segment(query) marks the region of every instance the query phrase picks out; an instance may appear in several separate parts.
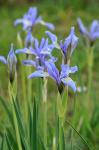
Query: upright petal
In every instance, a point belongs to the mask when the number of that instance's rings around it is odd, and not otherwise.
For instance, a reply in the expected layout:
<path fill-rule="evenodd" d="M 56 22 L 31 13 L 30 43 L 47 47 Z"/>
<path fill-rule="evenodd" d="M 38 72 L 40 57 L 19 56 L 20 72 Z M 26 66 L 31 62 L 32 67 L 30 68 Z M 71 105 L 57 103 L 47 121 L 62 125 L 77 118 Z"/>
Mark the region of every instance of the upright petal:
<path fill-rule="evenodd" d="M 61 82 L 60 81 L 59 76 L 59 72 L 55 65 L 52 61 L 46 61 L 45 64 L 49 74 L 56 82 L 57 83 Z"/>
<path fill-rule="evenodd" d="M 35 43 L 35 48 L 36 50 L 39 49 L 39 43 L 37 39 L 35 39 L 34 43 L 35 41 L 34 45 Z"/>
<path fill-rule="evenodd" d="M 45 38 L 42 38 L 41 41 L 39 48 L 42 49 L 42 47 L 44 47 L 45 42 Z"/>
<path fill-rule="evenodd" d="M 70 32 L 71 36 L 71 41 L 72 39 L 71 44 L 71 55 L 72 53 L 76 47 L 78 43 L 78 38 L 75 34 L 75 28 L 73 27 L 71 27 L 71 34 Z"/>
<path fill-rule="evenodd" d="M 85 35 L 88 35 L 88 32 L 86 28 L 83 24 L 81 19 L 79 18 L 78 17 L 77 21 L 80 32 Z"/>
<path fill-rule="evenodd" d="M 71 27 L 71 30 L 69 35 L 65 40 L 64 45 L 61 40 L 60 45 L 60 46 L 62 50 L 65 57 L 67 57 L 69 57 L 65 55 L 67 55 L 67 52 L 70 56 L 72 54 L 78 43 L 78 38 L 75 34 L 75 28 L 73 27 Z"/>
<path fill-rule="evenodd" d="M 91 25 L 90 28 L 90 33 L 92 34 L 96 32 L 99 32 L 99 21 L 95 20 L 94 20 Z"/>
<path fill-rule="evenodd" d="M 32 35 L 31 31 L 28 31 L 28 32 L 25 39 L 25 47 L 27 47 L 32 46 L 34 41 L 34 37 Z"/>
<path fill-rule="evenodd" d="M 69 74 L 70 69 L 69 65 L 65 64 L 62 64 L 61 66 L 61 70 L 60 77 L 61 79 L 67 77 Z"/>

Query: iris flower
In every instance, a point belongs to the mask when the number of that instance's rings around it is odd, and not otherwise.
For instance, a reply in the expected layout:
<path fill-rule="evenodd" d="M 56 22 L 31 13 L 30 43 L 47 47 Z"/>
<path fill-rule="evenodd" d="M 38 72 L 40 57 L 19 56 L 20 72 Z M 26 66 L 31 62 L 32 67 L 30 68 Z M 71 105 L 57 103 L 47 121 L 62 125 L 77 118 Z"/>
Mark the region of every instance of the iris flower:
<path fill-rule="evenodd" d="M 71 27 L 71 30 L 69 36 L 65 39 L 64 44 L 61 40 L 60 43 L 61 44 L 58 44 L 56 35 L 55 35 L 48 31 L 45 33 L 48 35 L 52 42 L 54 46 L 55 47 L 62 50 L 63 55 L 65 62 L 66 63 L 67 63 L 67 59 L 70 59 L 70 57 L 72 54 L 78 43 L 78 38 L 75 34 L 75 30 L 74 27 Z"/>
<path fill-rule="evenodd" d="M 92 43 L 97 39 L 99 38 L 99 21 L 95 20 L 93 21 L 90 27 L 89 32 L 82 22 L 82 21 L 79 17 L 77 20 L 79 29 L 81 33 L 82 34 L 87 37 L 88 37 L 88 38 L 91 42 Z"/>
<path fill-rule="evenodd" d="M 14 23 L 15 26 L 19 24 L 22 24 L 24 30 L 29 31 L 31 31 L 33 26 L 39 23 L 43 25 L 48 27 L 49 29 L 54 30 L 54 28 L 55 28 L 53 24 L 43 21 L 41 16 L 38 17 L 37 15 L 38 11 L 37 13 L 37 8 L 35 7 L 30 7 L 28 11 L 23 17 L 24 18 L 17 19 Z"/>
<path fill-rule="evenodd" d="M 48 39 L 42 38 L 41 42 L 39 43 L 37 39 L 34 39 L 34 47 L 31 47 L 22 49 L 16 50 L 16 54 L 24 53 L 27 54 L 31 54 L 35 56 L 35 59 L 33 60 L 24 60 L 23 63 L 25 65 L 31 65 L 37 68 L 38 69 L 44 69 L 45 65 L 45 61 L 49 59 L 51 59 L 54 63 L 56 60 L 56 58 L 51 55 L 53 54 L 51 54 L 53 49 L 52 45 L 48 44 Z"/>
<path fill-rule="evenodd" d="M 4 64 L 8 66 L 8 69 L 10 81 L 12 83 L 14 79 L 16 71 L 17 58 L 16 57 L 13 49 L 13 45 L 11 43 L 11 48 L 8 54 L 7 59 L 3 56 L 0 56 L 0 61 L 4 63 Z"/>
<path fill-rule="evenodd" d="M 66 65 L 62 64 L 61 67 L 61 72 L 58 70 L 54 63 L 50 61 L 46 61 L 46 65 L 47 71 L 39 70 L 38 70 L 34 72 L 30 75 L 29 74 L 28 78 L 43 77 L 47 77 L 49 76 L 54 80 L 55 80 L 56 83 L 59 91 L 61 93 L 62 91 L 61 86 L 62 84 L 66 86 L 70 86 L 73 90 L 75 93 L 76 91 L 76 87 L 75 83 L 69 76 L 70 73 L 74 73 L 78 70 L 77 66 L 71 67 L 68 65 Z"/>
<path fill-rule="evenodd" d="M 78 43 L 78 38 L 75 34 L 75 30 L 74 27 L 71 27 L 71 30 L 69 35 L 65 40 L 63 44 L 61 40 L 60 45 L 60 46 L 63 53 L 66 58 L 66 54 L 67 56 L 69 52 L 70 57 L 71 56 Z"/>

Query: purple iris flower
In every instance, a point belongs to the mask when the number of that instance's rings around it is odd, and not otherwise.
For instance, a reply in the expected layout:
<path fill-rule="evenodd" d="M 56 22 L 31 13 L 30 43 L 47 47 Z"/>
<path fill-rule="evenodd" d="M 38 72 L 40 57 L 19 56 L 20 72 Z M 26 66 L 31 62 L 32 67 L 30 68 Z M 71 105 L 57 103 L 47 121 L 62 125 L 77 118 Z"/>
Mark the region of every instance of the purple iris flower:
<path fill-rule="evenodd" d="M 66 65 L 62 64 L 61 67 L 61 72 L 56 68 L 55 64 L 51 61 L 47 61 L 45 62 L 46 64 L 47 72 L 43 71 L 44 70 L 40 71 L 41 70 L 36 71 L 30 75 L 29 74 L 29 78 L 41 77 L 45 77 L 49 76 L 53 79 L 54 79 L 58 87 L 59 92 L 62 93 L 63 88 L 62 90 L 61 86 L 62 84 L 66 86 L 70 86 L 73 90 L 75 93 L 76 91 L 76 87 L 75 83 L 69 76 L 70 73 L 74 73 L 78 70 L 77 66 L 71 67 L 68 65 Z"/>
<path fill-rule="evenodd" d="M 37 68 L 38 69 L 39 69 L 43 70 L 45 67 L 45 61 L 49 59 L 51 59 L 54 63 L 56 60 L 56 58 L 52 56 L 52 52 L 53 48 L 49 43 L 48 45 L 48 39 L 42 38 L 41 42 L 39 43 L 37 39 L 34 39 L 34 47 L 31 47 L 22 49 L 16 50 L 16 54 L 24 53 L 27 54 L 31 54 L 35 56 L 35 59 L 33 60 L 24 60 L 23 63 L 25 65 L 31 65 Z"/>
<path fill-rule="evenodd" d="M 32 28 L 34 25 L 39 23 L 48 27 L 49 29 L 54 30 L 54 28 L 55 28 L 53 24 L 49 23 L 43 21 L 41 16 L 38 17 L 37 14 L 37 8 L 35 7 L 30 7 L 28 11 L 23 17 L 24 18 L 17 19 L 14 23 L 15 26 L 21 23 L 23 25 L 23 29 L 27 31 L 30 30 L 32 31 Z"/>
<path fill-rule="evenodd" d="M 17 58 L 16 57 L 13 49 L 13 45 L 11 43 L 11 48 L 8 54 L 7 59 L 3 56 L 0 56 L 0 61 L 7 65 L 8 67 L 8 69 L 10 81 L 12 83 L 14 79 L 16 71 Z"/>
<path fill-rule="evenodd" d="M 99 21 L 95 20 L 93 21 L 90 27 L 90 28 L 89 32 L 82 22 L 83 21 L 79 18 L 78 17 L 77 21 L 79 29 L 81 33 L 82 34 L 86 36 L 87 38 L 88 36 L 88 38 L 92 43 L 97 39 L 99 38 Z"/>
<path fill-rule="evenodd" d="M 56 35 L 55 35 L 48 31 L 46 31 L 47 36 L 48 35 L 52 42 L 52 45 L 54 45 L 54 48 L 57 48 L 62 50 L 63 55 L 64 59 L 63 57 L 64 61 L 64 63 L 67 63 L 67 60 L 71 58 L 70 57 L 72 54 L 78 43 L 78 38 L 75 34 L 75 30 L 74 27 L 71 27 L 71 30 L 69 36 L 65 39 L 64 44 L 61 40 L 60 43 L 61 44 L 58 44 Z"/>
<path fill-rule="evenodd" d="M 66 58 L 66 54 L 67 56 L 69 52 L 70 57 L 76 47 L 78 43 L 78 38 L 75 34 L 75 28 L 73 27 L 71 27 L 71 30 L 69 35 L 65 40 L 63 44 L 61 40 L 60 45 L 60 46 L 63 53 Z"/>

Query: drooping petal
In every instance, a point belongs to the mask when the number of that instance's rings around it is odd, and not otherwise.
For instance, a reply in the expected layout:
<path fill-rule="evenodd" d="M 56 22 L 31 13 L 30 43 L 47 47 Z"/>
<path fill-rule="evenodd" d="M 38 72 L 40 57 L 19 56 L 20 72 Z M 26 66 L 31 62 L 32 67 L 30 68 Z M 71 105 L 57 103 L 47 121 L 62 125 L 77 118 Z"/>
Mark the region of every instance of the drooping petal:
<path fill-rule="evenodd" d="M 36 62 L 32 60 L 24 60 L 23 59 L 22 64 L 28 66 L 32 66 L 36 67 Z"/>
<path fill-rule="evenodd" d="M 48 73 L 41 70 L 37 70 L 39 71 L 36 71 L 29 75 L 28 78 L 32 78 L 41 77 L 48 77 L 49 76 Z"/>
<path fill-rule="evenodd" d="M 55 35 L 49 31 L 46 31 L 46 33 L 49 37 L 51 39 L 52 43 L 57 43 L 57 39 L 56 35 Z"/>
<path fill-rule="evenodd" d="M 55 27 L 52 23 L 46 22 L 42 20 L 41 19 L 40 23 L 48 28 L 48 29 L 53 30 L 55 29 Z"/>
<path fill-rule="evenodd" d="M 26 48 L 22 48 L 24 49 L 18 49 L 14 52 L 17 54 L 31 54 L 31 53 L 30 49 Z"/>
<path fill-rule="evenodd" d="M 62 78 L 61 81 L 65 84 L 63 85 L 70 86 L 73 90 L 75 93 L 76 91 L 76 85 L 74 81 L 69 77 L 65 78 Z"/>
<path fill-rule="evenodd" d="M 51 23 L 46 22 L 45 25 L 47 27 L 49 28 L 47 29 L 54 30 L 55 30 L 55 26 Z"/>
<path fill-rule="evenodd" d="M 42 21 L 42 17 L 40 16 L 35 20 L 35 24 L 41 23 Z"/>
<path fill-rule="evenodd" d="M 70 67 L 69 73 L 74 73 L 78 71 L 78 67 L 76 66 L 72 67 Z"/>
<path fill-rule="evenodd" d="M 23 23 L 23 19 L 16 19 L 14 22 L 15 27 L 16 26 L 21 23 Z"/>
<path fill-rule="evenodd" d="M 7 64 L 7 61 L 5 57 L 4 56 L 0 56 L 0 61 L 4 63 L 5 64 Z"/>

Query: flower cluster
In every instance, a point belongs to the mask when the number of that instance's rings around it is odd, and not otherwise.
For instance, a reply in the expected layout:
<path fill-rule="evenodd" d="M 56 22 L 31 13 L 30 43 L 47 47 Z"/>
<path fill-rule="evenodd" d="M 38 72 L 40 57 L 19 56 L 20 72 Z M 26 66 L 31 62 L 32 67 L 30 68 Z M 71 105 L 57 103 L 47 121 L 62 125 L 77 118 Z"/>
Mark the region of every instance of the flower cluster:
<path fill-rule="evenodd" d="M 36 71 L 35 71 L 27 77 L 30 78 L 41 77 L 45 77 L 44 78 L 49 76 L 54 80 L 55 80 L 57 86 L 60 93 L 62 93 L 64 88 L 64 86 L 69 86 L 73 89 L 74 93 L 76 91 L 76 87 L 75 82 L 68 76 L 72 73 L 74 73 L 78 70 L 77 66 L 72 67 L 68 66 L 71 65 L 68 63 L 73 52 L 76 47 L 78 42 L 78 38 L 75 34 L 74 29 L 74 27 L 71 27 L 71 30 L 69 35 L 65 40 L 63 44 L 62 41 L 58 42 L 58 40 L 57 36 L 50 32 L 51 31 L 46 31 L 46 36 L 47 34 L 48 38 L 42 38 L 40 43 L 37 39 L 33 39 L 32 46 L 28 47 L 29 48 L 25 47 L 26 48 L 16 50 L 16 54 L 20 54 L 22 53 L 30 55 L 34 55 L 34 59 L 32 60 L 23 60 L 22 62 L 24 65 L 33 66 L 36 68 Z M 53 50 L 56 50 L 56 48 L 61 50 L 59 51 L 61 51 L 63 55 L 62 54 L 62 59 L 64 60 L 60 66 L 61 66 L 59 71 L 55 64 L 58 59 L 53 56 L 52 54 Z M 29 40 L 32 41 L 32 36 L 31 37 L 30 35 Z M 50 42 L 49 40 L 50 38 Z"/>
<path fill-rule="evenodd" d="M 71 27 L 70 33 L 68 37 L 64 41 L 58 41 L 58 37 L 54 34 L 49 31 L 46 31 L 47 38 L 42 37 L 41 41 L 39 43 L 38 39 L 34 38 L 32 35 L 32 30 L 35 24 L 39 23 L 45 25 L 50 29 L 54 29 L 54 27 L 51 23 L 47 23 L 43 21 L 41 17 L 37 17 L 37 8 L 33 7 L 34 8 L 30 8 L 26 14 L 24 15 L 22 19 L 18 19 L 13 23 L 16 25 L 20 23 L 22 23 L 23 27 L 24 30 L 28 32 L 27 33 L 24 44 L 25 45 L 24 48 L 20 49 L 18 49 L 14 52 L 17 54 L 22 54 L 31 55 L 31 57 L 26 57 L 27 59 L 22 61 L 22 64 L 27 66 L 31 66 L 35 67 L 36 70 L 31 74 L 27 77 L 29 78 L 33 78 L 38 77 L 44 78 L 49 76 L 50 77 L 55 81 L 57 86 L 60 93 L 61 94 L 64 90 L 64 86 L 70 86 L 73 90 L 75 93 L 76 89 L 76 85 L 74 81 L 68 76 L 73 73 L 74 73 L 78 70 L 77 66 L 71 67 L 70 66 L 70 62 L 71 56 L 73 52 L 76 47 L 78 42 L 78 38 L 75 34 L 75 30 L 74 27 Z M 16 71 L 16 68 L 17 60 L 13 50 L 13 45 L 11 45 L 11 49 L 6 60 L 5 57 L 1 56 L 0 57 L 0 61 L 1 61 L 5 64 L 7 64 L 10 76 L 10 81 L 13 82 Z M 59 69 L 57 68 L 55 63 L 57 62 L 58 58 L 57 59 L 54 55 L 53 57 L 53 51 L 57 50 L 55 49 L 59 49 L 59 53 L 60 51 L 62 54 L 62 63 L 60 63 L 60 67 Z"/>

